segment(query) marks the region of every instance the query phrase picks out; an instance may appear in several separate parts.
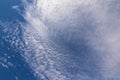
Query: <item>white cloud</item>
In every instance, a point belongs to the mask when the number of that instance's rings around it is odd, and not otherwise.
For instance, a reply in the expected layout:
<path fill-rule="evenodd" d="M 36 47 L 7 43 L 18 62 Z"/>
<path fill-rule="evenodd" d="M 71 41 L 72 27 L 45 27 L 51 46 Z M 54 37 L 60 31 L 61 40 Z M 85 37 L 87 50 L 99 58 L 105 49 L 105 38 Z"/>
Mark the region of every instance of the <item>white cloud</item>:
<path fill-rule="evenodd" d="M 115 2 L 113 0 L 107 1 L 109 0 L 101 0 L 103 1 L 95 0 L 70 0 L 57 0 L 59 1 L 53 0 L 36 0 L 31 4 L 27 4 L 25 1 L 26 7 L 25 5 L 26 10 L 26 14 L 24 16 L 28 23 L 32 27 L 29 32 L 31 31 L 31 35 L 32 33 L 32 28 L 35 28 L 42 37 L 46 37 L 46 35 L 48 39 L 49 35 L 59 34 L 63 36 L 61 37 L 59 37 L 64 39 L 63 35 L 64 36 L 67 35 L 67 38 L 65 38 L 66 41 L 70 34 L 71 38 L 67 41 L 65 42 L 72 43 L 72 42 L 76 45 L 80 43 L 76 41 L 79 40 L 81 40 L 81 35 L 83 40 L 84 39 L 88 41 L 87 44 L 92 49 L 96 51 L 95 55 L 96 54 L 103 58 L 101 59 L 103 60 L 98 60 L 101 61 L 95 64 L 98 64 L 101 68 L 100 74 L 101 72 L 104 78 L 105 77 L 109 75 L 110 77 L 114 77 L 115 75 L 120 74 L 119 70 L 118 68 L 120 60 L 120 56 L 119 52 L 120 42 L 119 43 L 120 37 L 120 29 L 119 27 L 120 23 L 120 19 L 119 17 L 114 15 L 116 13 L 118 13 L 118 11 L 114 11 L 114 13 L 109 13 L 109 10 L 111 10 L 111 5 L 108 4 L 111 4 L 114 6 L 116 5 L 111 3 Z M 37 39 L 33 39 L 29 42 L 34 45 L 36 51 L 41 44 L 39 44 L 36 42 L 31 43 L 33 42 L 31 41 L 37 41 Z M 51 61 L 53 61 L 48 57 L 46 57 L 52 65 L 54 67 Z M 54 74 L 56 73 L 57 77 L 58 76 L 61 74 L 55 71 L 54 69 Z M 76 33 L 74 32 L 78 32 L 77 35 L 72 34 L 71 36 L 70 33 L 72 33 Z M 35 55 L 39 54 L 40 55 L 39 51 L 35 53 Z M 52 33 L 50 33 L 53 28 L 54 32 Z M 85 26 L 85 31 L 82 31 L 82 30 Z M 34 38 L 36 37 L 36 35 L 32 35 L 33 37 Z M 49 73 L 47 73 L 45 74 L 51 75 L 53 75 Z M 40 65 L 41 64 L 37 64 L 38 68 Z M 59 30 L 62 33 L 58 33 Z M 70 30 L 71 28 L 71 32 L 67 31 Z M 48 40 L 48 44 L 49 42 L 51 40 Z M 37 57 L 38 61 L 39 63 L 39 59 Z M 48 46 L 51 47 L 55 47 L 53 46 Z M 46 54 L 44 55 L 48 55 L 49 56 L 50 55 Z M 57 43 L 52 42 L 55 44 Z M 45 44 L 46 46 L 46 41 Z M 118 69 L 118 72 L 115 71 L 117 71 Z M 50 79 L 53 80 L 55 79 Z"/>
<path fill-rule="evenodd" d="M 19 5 L 16 5 L 11 7 L 14 9 L 18 9 L 19 7 Z"/>

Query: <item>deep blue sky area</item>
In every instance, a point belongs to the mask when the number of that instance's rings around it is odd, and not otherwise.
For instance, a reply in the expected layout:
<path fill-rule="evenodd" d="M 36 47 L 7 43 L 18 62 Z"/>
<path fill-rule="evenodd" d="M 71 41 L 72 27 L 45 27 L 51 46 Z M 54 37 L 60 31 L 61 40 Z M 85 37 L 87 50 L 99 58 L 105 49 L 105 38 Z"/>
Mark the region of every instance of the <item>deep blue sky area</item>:
<path fill-rule="evenodd" d="M 18 5 L 16 6 L 18 6 L 22 7 L 22 3 L 21 0 L 0 0 L 0 20 L 4 21 L 9 20 L 7 21 L 12 21 L 10 20 L 15 21 L 16 19 L 19 20 L 23 20 L 22 16 L 20 16 L 16 10 L 11 7 Z"/>
<path fill-rule="evenodd" d="M 8 40 L 7 42 L 4 37 L 8 36 L 7 35 L 7 31 L 6 33 L 2 31 L 4 30 L 2 29 L 5 29 L 4 24 L 3 22 L 3 25 L 1 23 L 0 26 L 0 80 L 38 80 L 33 76 L 32 71 L 24 60 L 21 56 L 20 54 L 24 53 L 23 52 L 18 50 L 16 52 L 15 47 L 11 46 Z M 17 6 L 15 5 L 19 6 L 20 10 L 21 8 L 21 13 L 24 10 L 22 4 L 23 3 L 19 0 L 0 0 L 0 21 L 5 22 L 13 22 L 16 24 L 18 24 L 14 22 L 18 21 L 16 20 L 20 21 L 24 21 L 24 20 L 20 14 L 20 13 L 16 11 L 16 10 L 11 7 L 13 6 Z M 12 66 L 10 66 L 6 67 L 1 64 L 7 65 L 7 64 L 11 63 L 14 65 Z M 7 29 L 8 29 L 8 30 L 13 28 L 13 26 L 9 26 L 9 24 L 6 28 Z M 6 38 L 10 40 L 11 38 L 12 37 L 8 38 Z M 19 36 L 22 36 L 20 33 Z M 7 57 L 9 56 L 10 58 Z M 4 60 L 6 59 L 7 61 Z M 20 27 L 19 29 L 21 29 Z M 14 33 L 14 30 L 13 31 Z M 8 33 L 9 35 L 9 32 Z"/>

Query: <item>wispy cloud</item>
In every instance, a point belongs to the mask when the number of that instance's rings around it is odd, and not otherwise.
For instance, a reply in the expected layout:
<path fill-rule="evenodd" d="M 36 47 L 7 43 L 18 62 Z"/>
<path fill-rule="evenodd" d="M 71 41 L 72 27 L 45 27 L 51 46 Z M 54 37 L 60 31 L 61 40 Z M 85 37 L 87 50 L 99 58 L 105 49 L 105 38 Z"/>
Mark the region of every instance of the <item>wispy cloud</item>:
<path fill-rule="evenodd" d="M 76 79 L 74 78 L 76 80 L 84 80 L 80 76 L 69 74 L 69 72 L 64 72 L 60 67 L 59 69 L 61 70 L 55 71 L 57 70 L 55 66 L 56 62 L 59 62 L 62 60 L 58 59 L 62 54 L 62 58 L 66 58 L 67 58 L 68 61 L 64 64 L 65 63 L 57 64 L 61 66 L 69 63 L 73 64 L 70 62 L 73 61 L 78 68 L 80 64 L 86 63 L 84 64 L 87 65 L 83 67 L 89 66 L 88 67 L 93 63 L 96 64 L 100 74 L 101 74 L 103 78 L 102 80 L 107 80 L 110 78 L 116 79 L 116 78 L 120 79 L 118 76 L 120 73 L 120 71 L 118 67 L 119 66 L 120 58 L 119 50 L 120 44 L 119 42 L 120 38 L 120 34 L 119 36 L 120 31 L 119 24 L 120 26 L 119 10 L 118 12 L 120 3 L 118 0 L 112 1 L 114 0 L 100 0 L 102 1 L 96 0 L 70 0 L 72 1 L 66 0 L 62 0 L 58 1 L 54 0 L 35 0 L 31 3 L 28 3 L 23 1 L 24 4 L 25 2 L 25 8 L 26 10 L 24 15 L 23 15 L 26 20 L 27 20 L 29 28 L 29 30 L 27 26 L 28 32 L 32 35 L 29 35 L 29 39 L 27 42 L 36 50 L 33 58 L 37 59 L 33 61 L 39 62 L 41 60 L 46 63 L 43 64 L 45 65 L 40 65 L 43 63 L 37 63 L 39 64 L 32 62 L 29 64 L 36 68 L 32 69 L 35 70 L 36 74 L 40 76 L 41 78 L 41 73 L 43 73 L 44 77 L 48 78 L 51 80 L 68 80 L 71 78 L 76 77 Z M 71 48 L 64 48 L 66 49 L 61 48 L 62 47 L 66 47 L 65 46 L 69 47 L 69 45 L 76 46 L 79 52 L 75 52 L 78 53 L 76 54 L 81 53 L 81 48 L 83 43 L 82 40 L 86 41 L 85 42 L 84 45 L 87 45 L 91 50 L 91 52 L 89 52 L 82 50 L 86 55 L 84 56 L 89 56 L 88 53 L 95 58 L 96 61 L 98 56 L 102 58 L 97 61 L 99 62 L 93 62 L 91 58 L 94 58 L 92 57 L 88 57 L 88 59 L 92 63 L 87 63 L 87 60 L 83 60 L 83 62 L 82 63 L 78 62 L 79 64 L 75 63 L 73 58 L 77 58 L 75 57 L 71 57 L 72 52 L 69 52 L 72 50 L 68 50 Z M 45 72 L 40 70 L 48 66 L 47 64 L 49 64 L 49 70 L 47 67 Z M 40 42 L 38 36 L 35 34 L 39 34 L 39 38 L 40 37 L 44 38 L 42 42 Z M 45 61 L 40 58 L 41 56 L 45 55 Z M 59 42 L 62 42 L 66 45 L 57 45 Z M 57 57 L 55 61 L 50 58 L 50 57 L 54 58 L 52 56 Z M 61 49 L 55 49 L 55 44 L 59 48 L 60 46 L 60 48 Z M 46 45 L 47 43 L 51 44 L 51 41 L 54 46 L 50 45 Z M 59 53 L 60 50 L 64 50 L 63 52 Z M 91 66 L 90 69 L 94 67 L 95 68 L 97 67 Z M 34 31 L 38 31 L 34 34 L 33 33 Z M 76 61 L 82 61 L 78 57 L 79 60 Z M 43 51 L 43 55 L 41 51 L 42 49 Z M 79 67 L 77 71 L 80 71 Z M 43 48 L 41 49 L 41 44 Z M 63 53 L 67 53 L 66 55 Z M 64 61 L 64 59 L 62 61 L 63 63 Z M 95 55 L 97 55 L 97 56 L 96 58 Z M 70 78 L 67 77 L 68 75 Z M 50 39 L 53 38 L 55 39 Z M 84 55 L 79 55 L 82 56 Z M 38 56 L 40 57 L 35 57 Z M 29 62 L 29 57 L 28 60 Z M 92 70 L 91 73 L 92 75 Z M 91 77 L 86 77 L 89 78 Z"/>

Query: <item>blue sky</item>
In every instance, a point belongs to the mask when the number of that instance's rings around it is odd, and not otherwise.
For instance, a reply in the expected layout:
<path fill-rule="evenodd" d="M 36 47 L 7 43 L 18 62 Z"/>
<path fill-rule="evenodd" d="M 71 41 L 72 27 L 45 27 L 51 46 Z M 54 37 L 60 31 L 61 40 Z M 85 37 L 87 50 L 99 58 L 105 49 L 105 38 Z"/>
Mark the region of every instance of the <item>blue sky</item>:
<path fill-rule="evenodd" d="M 16 31 L 14 30 L 18 28 L 18 26 L 17 25 L 18 23 L 17 22 L 19 21 L 23 22 L 24 21 L 22 17 L 17 10 L 13 9 L 12 7 L 16 5 L 17 5 L 21 6 L 22 2 L 19 0 L 0 0 L 0 80 L 36 80 L 36 79 L 33 75 L 31 70 L 27 64 L 23 59 L 20 54 L 22 54 L 22 51 L 18 50 L 16 52 L 16 47 L 11 45 L 11 41 L 13 37 L 16 37 L 16 35 L 20 37 L 20 32 L 21 34 L 20 30 L 19 31 L 18 34 L 14 33 Z M 19 27 L 19 29 L 22 29 L 21 28 L 21 27 Z M 8 38 L 6 37 L 9 36 Z M 12 31 L 13 33 L 11 33 Z M 5 30 L 7 31 L 4 31 Z"/>

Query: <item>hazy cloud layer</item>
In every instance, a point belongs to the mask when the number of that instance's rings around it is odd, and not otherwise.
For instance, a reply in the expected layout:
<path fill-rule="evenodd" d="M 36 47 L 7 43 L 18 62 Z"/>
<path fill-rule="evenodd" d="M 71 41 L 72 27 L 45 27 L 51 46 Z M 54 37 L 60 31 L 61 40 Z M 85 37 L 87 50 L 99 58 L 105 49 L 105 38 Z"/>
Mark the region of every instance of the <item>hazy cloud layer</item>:
<path fill-rule="evenodd" d="M 26 60 L 30 65 L 33 69 L 36 75 L 40 78 L 44 80 L 108 80 L 112 79 L 115 80 L 119 80 L 120 68 L 119 70 L 120 56 L 119 52 L 120 42 L 119 44 L 120 37 L 119 32 L 120 34 L 120 27 L 119 29 L 120 21 L 119 13 L 120 9 L 120 1 L 118 0 L 100 0 L 102 1 L 96 0 L 35 0 L 31 3 L 29 3 L 25 1 L 23 1 L 26 10 L 24 15 L 23 13 L 24 18 L 26 19 L 28 23 L 23 26 L 26 26 L 26 32 L 24 35 L 25 40 L 28 47 L 25 54 L 26 56 Z"/>

